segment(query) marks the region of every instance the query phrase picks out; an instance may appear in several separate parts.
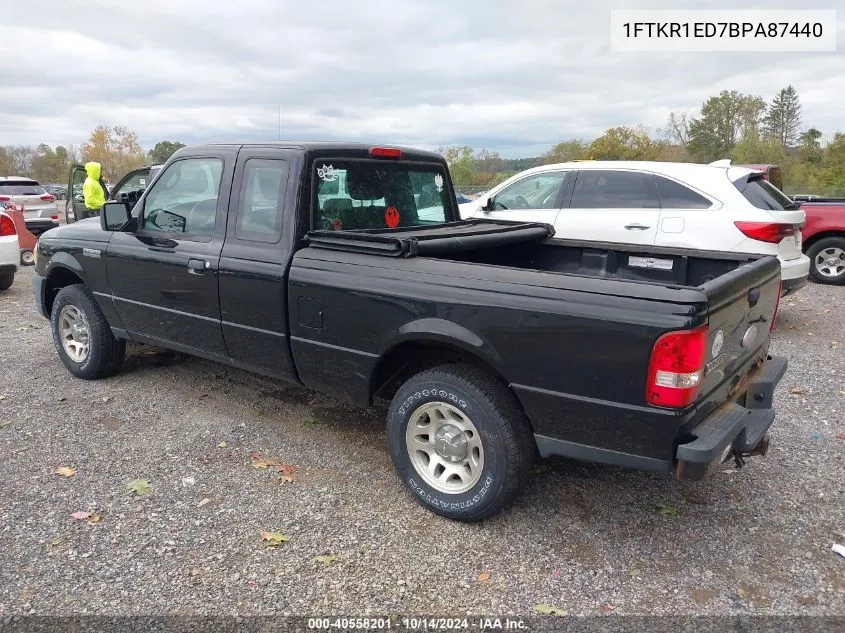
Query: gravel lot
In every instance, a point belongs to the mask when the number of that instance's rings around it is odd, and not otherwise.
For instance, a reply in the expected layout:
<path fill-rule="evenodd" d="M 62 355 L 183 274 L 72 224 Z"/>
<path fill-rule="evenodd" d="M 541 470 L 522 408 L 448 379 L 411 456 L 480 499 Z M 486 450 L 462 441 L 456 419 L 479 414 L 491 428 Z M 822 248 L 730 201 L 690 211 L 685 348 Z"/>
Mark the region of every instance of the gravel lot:
<path fill-rule="evenodd" d="M 790 368 L 775 397 L 778 414 L 769 455 L 738 471 L 720 472 L 702 483 L 682 482 L 665 476 L 556 459 L 539 463 L 529 487 L 512 508 L 484 524 L 462 525 L 437 517 L 416 505 L 395 476 L 386 447 L 382 410 L 364 411 L 310 392 L 203 361 L 143 348 L 132 349 L 122 372 L 112 379 L 92 383 L 72 378 L 55 355 L 48 323 L 35 312 L 28 268 L 0 297 L 0 359 L 3 369 L 0 412 L 0 616 L 14 614 L 436 614 L 532 614 L 537 604 L 548 604 L 575 614 L 845 614 L 845 559 L 831 551 L 832 543 L 845 543 L 843 463 L 845 419 L 845 289 L 811 285 L 782 304 L 773 350 L 790 358 Z M 293 482 L 282 483 L 274 465 L 259 470 L 256 452 L 294 467 Z M 290 540 L 275 548 L 261 543 L 261 531 L 283 532 Z M 148 479 L 152 492 L 140 498 L 125 487 L 135 479 Z M 71 518 L 77 510 L 98 513 L 99 523 Z M 74 477 L 55 474 L 60 466 L 78 469 Z"/>

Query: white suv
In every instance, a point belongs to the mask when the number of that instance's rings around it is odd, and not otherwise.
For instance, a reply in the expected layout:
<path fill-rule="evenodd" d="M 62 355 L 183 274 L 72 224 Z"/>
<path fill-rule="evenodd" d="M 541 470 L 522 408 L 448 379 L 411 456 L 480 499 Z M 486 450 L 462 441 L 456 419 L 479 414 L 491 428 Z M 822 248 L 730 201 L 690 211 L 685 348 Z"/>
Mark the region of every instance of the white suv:
<path fill-rule="evenodd" d="M 461 216 L 550 223 L 555 227 L 557 238 L 775 255 L 781 260 L 783 295 L 793 292 L 807 283 L 810 261 L 801 248 L 801 230 L 806 216 L 796 204 L 754 170 L 730 165 L 730 161 L 718 161 L 708 165 L 687 163 L 608 161 L 575 161 L 536 167 L 515 175 L 472 202 L 460 205 Z"/>

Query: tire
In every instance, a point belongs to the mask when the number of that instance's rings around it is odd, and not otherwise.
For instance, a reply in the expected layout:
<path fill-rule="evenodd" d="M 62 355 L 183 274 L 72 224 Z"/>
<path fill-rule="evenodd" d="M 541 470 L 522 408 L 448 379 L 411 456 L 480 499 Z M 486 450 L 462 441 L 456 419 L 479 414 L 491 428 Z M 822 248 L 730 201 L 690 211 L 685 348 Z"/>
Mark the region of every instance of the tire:
<path fill-rule="evenodd" d="M 395 469 L 402 480 L 423 506 L 444 517 L 465 522 L 479 521 L 495 515 L 512 501 L 527 480 L 536 454 L 536 445 L 529 423 L 513 393 L 499 380 L 471 366 L 465 365 L 445 365 L 418 373 L 404 383 L 393 398 L 388 412 L 387 431 L 389 446 Z M 426 439 L 431 450 L 412 451 L 408 437 Z M 431 484 L 432 472 L 424 476 L 426 462 L 442 473 L 439 488 Z M 429 435 L 419 435 L 430 427 L 424 426 L 426 418 L 429 426 L 443 420 L 435 443 Z M 448 464 L 450 471 L 458 470 L 463 475 L 449 475 L 445 484 L 446 459 L 456 461 Z M 477 468 L 468 464 L 472 460 Z"/>
<path fill-rule="evenodd" d="M 88 288 L 82 285 L 71 285 L 61 289 L 54 300 L 51 315 L 51 327 L 54 343 L 59 357 L 68 370 L 76 377 L 92 380 L 110 376 L 118 371 L 124 359 L 126 343 L 114 337 L 106 319 Z M 61 340 L 68 337 L 67 326 L 75 321 L 87 331 L 87 351 L 84 355 L 80 353 L 74 358 Z M 85 340 L 84 332 L 80 330 L 71 335 L 74 341 L 68 345 L 80 351 L 81 341 Z"/>
<path fill-rule="evenodd" d="M 22 266 L 27 266 L 34 265 L 34 255 L 33 250 L 29 249 L 21 250 L 21 257 L 20 262 Z"/>
<path fill-rule="evenodd" d="M 11 272 L 9 273 L 4 273 L 0 274 L 0 290 L 6 290 L 10 288 L 14 281 L 15 272 Z"/>
<path fill-rule="evenodd" d="M 845 256 L 845 237 L 827 237 L 816 242 L 807 250 L 807 254 L 810 259 L 810 275 L 817 283 L 837 285 L 845 284 L 845 260 L 841 259 Z M 834 267 L 829 265 L 833 258 L 842 260 L 842 265 Z M 839 270 L 838 274 L 832 274 Z"/>

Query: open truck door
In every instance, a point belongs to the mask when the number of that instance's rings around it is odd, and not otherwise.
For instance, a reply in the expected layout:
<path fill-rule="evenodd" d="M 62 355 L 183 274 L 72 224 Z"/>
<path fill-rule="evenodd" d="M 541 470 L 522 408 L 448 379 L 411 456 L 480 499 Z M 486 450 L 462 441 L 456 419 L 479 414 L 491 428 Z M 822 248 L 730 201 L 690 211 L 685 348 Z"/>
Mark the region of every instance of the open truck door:
<path fill-rule="evenodd" d="M 83 186 L 87 175 L 83 165 L 79 164 L 73 164 L 70 169 L 68 187 L 68 195 L 65 207 L 65 219 L 68 224 L 84 218 L 89 217 L 90 214 L 84 203 L 83 190 Z"/>

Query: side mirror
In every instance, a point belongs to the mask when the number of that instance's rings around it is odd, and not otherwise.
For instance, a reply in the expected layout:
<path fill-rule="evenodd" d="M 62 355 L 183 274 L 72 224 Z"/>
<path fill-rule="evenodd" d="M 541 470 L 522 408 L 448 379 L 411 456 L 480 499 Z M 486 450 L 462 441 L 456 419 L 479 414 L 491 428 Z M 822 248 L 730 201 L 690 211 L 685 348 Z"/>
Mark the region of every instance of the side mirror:
<path fill-rule="evenodd" d="M 489 212 L 493 210 L 495 202 L 493 197 L 488 197 L 484 199 L 482 206 L 481 205 L 480 209 L 485 212 Z"/>
<path fill-rule="evenodd" d="M 103 206 L 100 213 L 100 218 L 101 228 L 105 231 L 117 231 L 122 229 L 129 221 L 131 217 L 130 210 L 127 204 L 120 202 L 106 202 Z"/>

